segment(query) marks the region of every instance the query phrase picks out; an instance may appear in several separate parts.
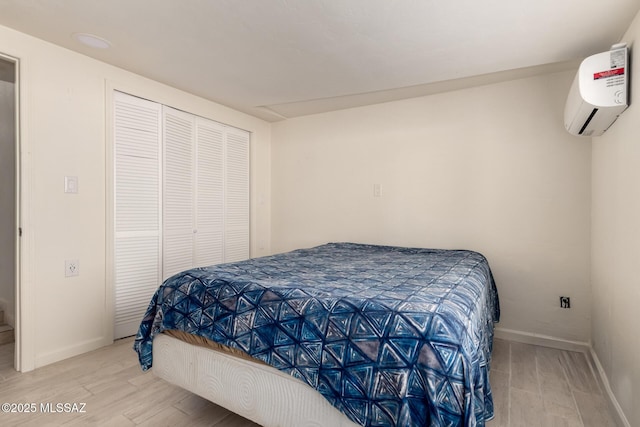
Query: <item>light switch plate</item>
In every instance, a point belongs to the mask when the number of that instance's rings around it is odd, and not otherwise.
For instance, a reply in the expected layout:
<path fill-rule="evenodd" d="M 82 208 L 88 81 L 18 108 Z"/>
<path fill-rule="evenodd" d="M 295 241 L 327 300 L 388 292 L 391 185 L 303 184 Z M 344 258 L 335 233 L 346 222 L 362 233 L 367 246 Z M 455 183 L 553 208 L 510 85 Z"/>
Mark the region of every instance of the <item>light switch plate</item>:
<path fill-rule="evenodd" d="M 382 193 L 381 186 L 381 184 L 374 184 L 373 195 L 375 197 L 381 197 Z"/>

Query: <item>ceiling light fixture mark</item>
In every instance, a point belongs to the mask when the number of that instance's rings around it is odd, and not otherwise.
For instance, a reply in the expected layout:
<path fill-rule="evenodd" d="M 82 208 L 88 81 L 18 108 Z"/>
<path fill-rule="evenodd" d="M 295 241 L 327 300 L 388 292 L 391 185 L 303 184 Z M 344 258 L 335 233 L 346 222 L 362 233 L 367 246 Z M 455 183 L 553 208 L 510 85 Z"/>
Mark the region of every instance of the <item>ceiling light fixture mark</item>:
<path fill-rule="evenodd" d="M 83 44 L 90 47 L 100 49 L 106 49 L 111 47 L 111 42 L 105 39 L 92 34 L 86 33 L 74 33 L 72 36 L 78 41 Z"/>

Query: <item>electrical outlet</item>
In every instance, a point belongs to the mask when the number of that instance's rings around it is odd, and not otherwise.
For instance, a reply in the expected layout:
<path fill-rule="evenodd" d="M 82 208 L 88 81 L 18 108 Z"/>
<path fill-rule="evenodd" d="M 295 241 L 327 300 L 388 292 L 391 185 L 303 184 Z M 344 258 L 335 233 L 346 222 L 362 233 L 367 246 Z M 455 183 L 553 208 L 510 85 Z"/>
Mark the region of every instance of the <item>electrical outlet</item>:
<path fill-rule="evenodd" d="M 65 263 L 65 277 L 79 276 L 79 261 L 77 260 L 66 260 Z"/>
<path fill-rule="evenodd" d="M 563 308 L 569 309 L 570 307 L 570 297 L 564 296 L 560 296 L 560 307 Z"/>

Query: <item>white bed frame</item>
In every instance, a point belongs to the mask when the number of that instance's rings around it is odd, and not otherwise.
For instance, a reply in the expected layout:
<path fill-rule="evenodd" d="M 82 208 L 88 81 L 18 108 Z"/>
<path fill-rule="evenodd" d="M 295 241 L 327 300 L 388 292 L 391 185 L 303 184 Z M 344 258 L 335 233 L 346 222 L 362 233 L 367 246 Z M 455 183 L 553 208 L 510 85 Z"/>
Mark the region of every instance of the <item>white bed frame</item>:
<path fill-rule="evenodd" d="M 153 340 L 153 373 L 164 380 L 181 387 L 265 427 L 358 427 L 329 403 L 321 394 L 305 383 L 272 367 L 242 359 L 211 349 L 187 343 L 164 334 L 158 334 Z"/>

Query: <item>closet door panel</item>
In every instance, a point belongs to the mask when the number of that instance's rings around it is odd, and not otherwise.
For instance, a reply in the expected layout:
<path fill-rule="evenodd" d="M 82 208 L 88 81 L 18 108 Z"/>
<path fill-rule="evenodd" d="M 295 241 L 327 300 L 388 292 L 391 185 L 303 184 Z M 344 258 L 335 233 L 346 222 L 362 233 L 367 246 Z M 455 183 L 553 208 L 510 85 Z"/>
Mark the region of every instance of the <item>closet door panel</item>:
<path fill-rule="evenodd" d="M 159 189 L 159 169 L 158 160 L 131 156 L 117 155 L 116 163 L 115 184 L 118 191 L 115 198 L 117 210 L 115 217 L 115 229 L 117 233 L 133 231 L 152 231 L 157 233 L 159 228 Z"/>
<path fill-rule="evenodd" d="M 160 207 L 160 163 L 161 110 L 158 104 L 117 92 L 114 95 L 114 230 L 114 251 L 115 339 L 135 334 L 149 301 L 160 281 L 160 234 L 161 230 Z"/>
<path fill-rule="evenodd" d="M 115 247 L 115 267 L 116 284 L 115 291 L 116 309 L 114 335 L 116 339 L 136 334 L 141 320 L 152 296 L 160 282 L 159 265 L 159 235 L 140 235 L 123 238 L 116 238 Z"/>
<path fill-rule="evenodd" d="M 193 248 L 193 242 L 195 229 L 193 201 L 194 197 L 194 161 L 195 119 L 193 115 L 163 106 L 164 165 L 163 175 L 163 278 L 165 279 L 176 273 L 192 267 L 194 259 Z"/>
<path fill-rule="evenodd" d="M 195 266 L 204 266 L 222 263 L 224 259 L 223 247 L 224 235 L 224 194 L 223 175 L 224 161 L 223 157 L 224 149 L 224 139 L 225 127 L 219 123 L 198 117 L 196 121 L 196 154 L 197 160 L 196 187 L 196 226 L 197 232 L 195 236 Z"/>
<path fill-rule="evenodd" d="M 230 262 L 248 259 L 250 255 L 249 216 L 249 161 L 250 133 L 245 131 L 227 126 L 225 146 L 225 262 Z"/>

